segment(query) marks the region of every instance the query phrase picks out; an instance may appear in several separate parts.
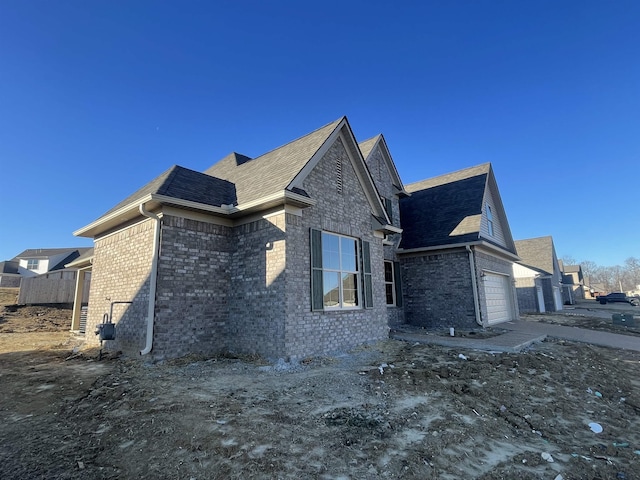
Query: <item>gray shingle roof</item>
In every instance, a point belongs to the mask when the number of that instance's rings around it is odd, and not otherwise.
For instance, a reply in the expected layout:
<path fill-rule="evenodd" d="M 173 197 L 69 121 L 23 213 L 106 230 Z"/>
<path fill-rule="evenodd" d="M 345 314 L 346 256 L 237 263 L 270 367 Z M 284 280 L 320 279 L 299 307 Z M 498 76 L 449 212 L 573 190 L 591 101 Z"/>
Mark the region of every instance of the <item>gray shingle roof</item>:
<path fill-rule="evenodd" d="M 119 209 L 151 194 L 155 194 L 219 207 L 223 204 L 236 204 L 235 188 L 230 182 L 179 166 L 175 165 L 163 173 L 105 213 L 101 218 Z"/>
<path fill-rule="evenodd" d="M 581 265 L 564 265 L 563 269 L 565 273 L 576 273 L 581 272 Z"/>
<path fill-rule="evenodd" d="M 550 274 L 554 274 L 554 250 L 552 236 L 544 236 L 535 238 L 515 241 L 517 253 L 521 260 L 519 263 L 532 267 Z"/>
<path fill-rule="evenodd" d="M 358 144 L 360 150 L 366 163 L 369 157 L 377 145 L 380 150 L 392 179 L 392 183 L 397 190 L 397 193 L 401 195 L 406 195 L 407 193 L 402 182 L 383 135 L 379 134 Z"/>
<path fill-rule="evenodd" d="M 47 258 L 58 255 L 63 254 L 70 254 L 77 251 L 77 252 L 81 253 L 92 247 L 84 247 L 78 248 L 70 247 L 68 248 L 56 248 L 34 249 L 29 249 L 25 250 L 14 258 L 13 260 L 25 259 L 32 258 Z"/>
<path fill-rule="evenodd" d="M 381 137 L 381 135 L 380 134 L 373 137 L 358 144 L 364 158 L 366 159 L 370 154 L 372 150 L 378 141 Z"/>
<path fill-rule="evenodd" d="M 410 249 L 470 242 L 479 240 L 480 234 L 480 219 L 487 180 L 490 170 L 490 164 L 485 164 L 407 185 L 405 188 L 412 196 L 400 199 L 400 211 L 403 233 L 400 248 Z"/>
<path fill-rule="evenodd" d="M 206 170 L 205 174 L 229 181 L 235 185 L 238 205 L 246 204 L 285 190 L 296 176 L 313 156 L 322 146 L 344 117 L 343 117 L 285 145 L 253 159 L 234 153 L 227 156 Z"/>
<path fill-rule="evenodd" d="M 4 261 L 0 262 L 0 273 L 11 274 L 18 274 L 18 270 L 19 264 L 17 261 L 13 261 L 7 260 L 8 261 Z"/>
<path fill-rule="evenodd" d="M 484 164 L 480 165 L 435 177 L 410 184 L 405 187 L 407 191 L 411 192 L 442 185 L 449 184 L 462 180 L 482 175 L 488 175 L 492 166 L 489 162 Z"/>

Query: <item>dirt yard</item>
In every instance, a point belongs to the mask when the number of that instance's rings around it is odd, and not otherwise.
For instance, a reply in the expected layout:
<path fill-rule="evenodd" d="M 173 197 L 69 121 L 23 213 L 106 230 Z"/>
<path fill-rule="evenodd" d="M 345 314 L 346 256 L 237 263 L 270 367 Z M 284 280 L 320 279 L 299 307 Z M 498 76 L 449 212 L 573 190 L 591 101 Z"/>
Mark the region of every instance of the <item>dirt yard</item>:
<path fill-rule="evenodd" d="M 114 356 L 98 361 L 96 350 L 82 350 L 80 340 L 69 335 L 70 310 L 41 307 L 0 307 L 0 478 L 29 479 L 372 479 L 640 479 L 640 352 L 629 352 L 558 341 L 546 341 L 521 354 L 492 353 L 386 341 L 329 357 L 311 358 L 298 364 L 269 364 L 256 358 L 188 358 L 156 365 Z M 556 315 L 535 320 L 589 324 L 588 317 Z"/>

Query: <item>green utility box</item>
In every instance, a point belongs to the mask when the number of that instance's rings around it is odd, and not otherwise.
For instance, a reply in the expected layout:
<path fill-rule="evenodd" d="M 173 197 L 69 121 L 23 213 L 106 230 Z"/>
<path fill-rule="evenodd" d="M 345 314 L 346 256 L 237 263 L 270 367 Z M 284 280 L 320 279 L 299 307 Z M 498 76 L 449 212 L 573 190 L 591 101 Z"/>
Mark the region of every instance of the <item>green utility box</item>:
<path fill-rule="evenodd" d="M 613 314 L 612 316 L 613 324 L 616 325 L 631 326 L 635 326 L 634 314 Z"/>

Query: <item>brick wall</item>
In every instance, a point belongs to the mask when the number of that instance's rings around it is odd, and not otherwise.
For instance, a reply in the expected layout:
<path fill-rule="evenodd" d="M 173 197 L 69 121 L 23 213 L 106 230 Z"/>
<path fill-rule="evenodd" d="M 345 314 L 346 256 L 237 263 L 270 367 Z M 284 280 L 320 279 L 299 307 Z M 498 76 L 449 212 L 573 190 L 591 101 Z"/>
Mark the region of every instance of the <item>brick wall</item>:
<path fill-rule="evenodd" d="M 401 228 L 400 222 L 399 199 L 395 193 L 396 189 L 393 185 L 393 181 L 382 152 L 378 145 L 370 154 L 367 158 L 367 164 L 372 177 L 380 195 L 391 200 L 392 219 L 392 225 Z M 387 241 L 393 244 L 384 246 L 383 255 L 385 260 L 396 261 L 400 261 L 396 254 L 396 249 L 401 239 L 401 233 L 387 236 Z M 395 326 L 403 324 L 405 321 L 403 307 L 387 306 L 387 321 L 389 326 Z"/>
<path fill-rule="evenodd" d="M 115 233 L 96 239 L 94 243 L 94 255 L 86 332 L 86 340 L 89 345 L 99 345 L 99 338 L 94 333 L 97 324 L 102 322 L 103 314 L 110 312 L 110 301 L 132 301 L 132 305 L 114 305 L 112 320 L 116 323 L 116 340 L 104 342 L 105 349 L 121 350 L 129 354 L 135 354 L 144 347 L 145 342 L 149 287 L 149 275 L 151 267 L 154 226 L 154 220 L 148 220 L 125 228 Z"/>
<path fill-rule="evenodd" d="M 409 324 L 433 328 L 446 328 L 450 327 L 465 328 L 476 328 L 474 300 L 470 271 L 470 264 L 468 255 L 466 251 L 438 253 L 419 255 L 406 255 L 402 257 L 401 263 L 404 282 L 405 320 Z"/>
<path fill-rule="evenodd" d="M 535 280 L 533 277 L 516 278 L 516 291 L 519 310 L 521 312 L 528 312 L 526 313 L 538 312 L 537 295 Z"/>
<path fill-rule="evenodd" d="M 287 215 L 286 303 L 285 350 L 287 355 L 294 358 L 342 350 L 355 345 L 388 337 L 387 315 L 385 302 L 382 239 L 373 237 L 371 218 L 371 208 L 357 179 L 342 142 L 338 140 L 304 181 L 304 188 L 318 204 L 302 211 L 302 216 Z M 311 312 L 310 295 L 310 228 L 318 229 L 362 239 L 370 242 L 373 284 L 374 288 L 374 308 L 368 309 L 316 312 Z M 336 191 L 336 162 L 342 159 L 342 194 Z"/>
<path fill-rule="evenodd" d="M 217 354 L 228 350 L 228 335 L 231 244 L 231 229 L 225 226 L 173 216 L 163 216 L 158 269 L 153 349 L 151 353 L 154 359 L 177 357 L 191 353 L 202 354 Z"/>
<path fill-rule="evenodd" d="M 285 304 L 287 295 L 285 281 L 286 250 L 285 235 L 285 213 L 280 214 L 235 227 L 233 231 L 233 239 L 234 251 L 231 257 L 231 288 L 229 330 L 230 350 L 240 353 L 257 353 L 268 358 L 285 356 L 284 338 Z"/>

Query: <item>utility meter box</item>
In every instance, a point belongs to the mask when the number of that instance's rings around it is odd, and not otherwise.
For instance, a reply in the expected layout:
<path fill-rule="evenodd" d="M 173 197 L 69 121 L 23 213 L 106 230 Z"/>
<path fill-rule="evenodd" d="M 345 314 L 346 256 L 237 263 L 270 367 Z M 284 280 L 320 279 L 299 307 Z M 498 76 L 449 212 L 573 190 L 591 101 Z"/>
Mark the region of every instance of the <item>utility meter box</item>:
<path fill-rule="evenodd" d="M 100 341 L 109 340 L 115 340 L 115 323 L 102 323 L 98 324 L 96 332 L 99 336 Z"/>
<path fill-rule="evenodd" d="M 612 320 L 614 325 L 632 326 L 635 326 L 634 314 L 613 314 L 612 316 Z"/>

